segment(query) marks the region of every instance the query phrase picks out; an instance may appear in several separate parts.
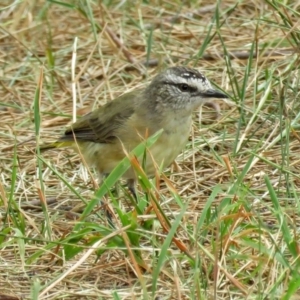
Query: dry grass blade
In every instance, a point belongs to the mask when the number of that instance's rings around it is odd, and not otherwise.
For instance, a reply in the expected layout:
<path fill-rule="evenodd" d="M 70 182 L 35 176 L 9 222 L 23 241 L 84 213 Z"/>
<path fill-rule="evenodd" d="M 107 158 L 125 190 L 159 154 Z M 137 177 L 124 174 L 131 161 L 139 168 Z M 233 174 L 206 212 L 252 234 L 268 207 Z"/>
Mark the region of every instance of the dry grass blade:
<path fill-rule="evenodd" d="M 154 299 L 298 299 L 300 295 L 299 247 L 297 239 L 300 227 L 299 124 L 300 116 L 299 5 L 297 1 L 235 1 L 201 1 L 178 2 L 166 1 L 136 1 L 134 6 L 130 1 L 69 1 L 4 1 L 0 5 L 0 125 L 1 129 L 0 160 L 0 298 L 25 299 Z M 230 101 L 210 103 L 195 113 L 193 129 L 185 150 L 171 167 L 153 181 L 147 178 L 133 156 L 129 158 L 140 174 L 139 200 L 136 205 L 121 181 L 114 189 L 112 182 L 106 196 L 108 205 L 121 228 L 114 231 L 106 223 L 99 200 L 94 197 L 97 174 L 91 169 L 87 169 L 81 156 L 68 149 L 37 155 L 36 142 L 51 142 L 60 136 L 75 114 L 82 115 L 128 91 L 143 87 L 160 70 L 171 65 L 188 65 L 203 71 L 212 82 L 230 96 Z"/>
<path fill-rule="evenodd" d="M 65 272 L 62 274 L 54 281 L 43 290 L 42 291 L 38 296 L 42 298 L 45 295 L 52 289 L 67 276 L 72 272 L 77 269 L 80 265 L 84 263 L 91 254 L 103 243 L 107 240 L 108 240 L 112 237 L 124 232 L 124 230 L 128 229 L 130 226 L 126 227 L 128 228 L 120 228 L 110 235 L 107 235 L 104 239 L 100 240 L 97 242 L 89 249 L 87 251 L 76 263 Z"/>

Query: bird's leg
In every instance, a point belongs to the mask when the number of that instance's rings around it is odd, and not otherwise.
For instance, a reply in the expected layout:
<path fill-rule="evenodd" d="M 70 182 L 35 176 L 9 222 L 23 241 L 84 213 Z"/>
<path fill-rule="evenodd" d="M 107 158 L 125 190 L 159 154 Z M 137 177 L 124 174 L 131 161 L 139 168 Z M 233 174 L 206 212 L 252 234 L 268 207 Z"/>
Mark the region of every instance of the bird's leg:
<path fill-rule="evenodd" d="M 105 214 L 107 218 L 108 223 L 109 223 L 112 228 L 115 228 L 115 226 L 112 219 L 112 215 L 109 210 L 105 201 L 102 201 L 100 198 L 100 203 L 103 208 L 105 212 Z M 101 185 L 106 177 L 109 175 L 107 174 L 105 174 L 99 173 L 99 184 Z"/>
<path fill-rule="evenodd" d="M 137 202 L 136 184 L 135 179 L 128 179 L 127 182 L 127 186 L 129 190 L 133 196 L 136 202 Z"/>

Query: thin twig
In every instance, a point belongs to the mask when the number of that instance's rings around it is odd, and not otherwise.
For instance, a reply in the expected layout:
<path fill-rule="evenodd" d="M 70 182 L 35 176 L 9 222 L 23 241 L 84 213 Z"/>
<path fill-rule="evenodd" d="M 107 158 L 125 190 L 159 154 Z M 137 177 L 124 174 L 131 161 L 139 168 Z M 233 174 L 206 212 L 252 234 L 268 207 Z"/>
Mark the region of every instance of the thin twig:
<path fill-rule="evenodd" d="M 296 53 L 294 49 L 283 49 L 275 50 L 277 49 L 273 49 L 271 50 L 265 51 L 265 52 L 260 55 L 259 55 L 255 52 L 253 52 L 252 57 L 255 58 L 262 57 L 266 57 L 270 59 L 274 59 L 278 57 L 279 56 L 284 56 L 291 55 L 295 53 Z M 251 54 L 249 51 L 230 51 L 228 55 L 230 59 L 239 59 L 243 60 L 249 58 Z M 205 54 L 201 57 L 198 59 L 208 61 L 221 59 L 225 57 L 226 56 L 222 53 L 212 54 L 206 53 L 208 54 Z M 161 59 L 151 59 L 147 61 L 142 61 L 140 64 L 144 65 L 146 67 L 154 67 L 160 64 L 161 63 Z M 128 71 L 134 69 L 135 69 L 135 67 L 130 65 L 125 68 Z M 179 59 L 182 60 L 182 57 L 174 57 L 173 56 L 172 61 L 178 61 Z M 167 58 L 162 62 L 167 64 L 170 63 L 170 60 L 171 59 Z M 186 57 L 186 59 L 191 59 L 188 57 Z"/>

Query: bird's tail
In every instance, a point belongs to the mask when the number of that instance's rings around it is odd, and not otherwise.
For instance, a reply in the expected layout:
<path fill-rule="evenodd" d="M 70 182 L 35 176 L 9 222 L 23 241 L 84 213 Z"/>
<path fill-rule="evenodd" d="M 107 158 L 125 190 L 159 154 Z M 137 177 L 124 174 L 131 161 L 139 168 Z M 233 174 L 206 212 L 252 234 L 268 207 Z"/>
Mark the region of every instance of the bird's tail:
<path fill-rule="evenodd" d="M 71 146 L 75 143 L 71 141 L 55 141 L 57 142 L 41 144 L 39 147 L 40 147 L 40 151 L 44 152 L 45 151 L 53 149 L 66 147 Z"/>

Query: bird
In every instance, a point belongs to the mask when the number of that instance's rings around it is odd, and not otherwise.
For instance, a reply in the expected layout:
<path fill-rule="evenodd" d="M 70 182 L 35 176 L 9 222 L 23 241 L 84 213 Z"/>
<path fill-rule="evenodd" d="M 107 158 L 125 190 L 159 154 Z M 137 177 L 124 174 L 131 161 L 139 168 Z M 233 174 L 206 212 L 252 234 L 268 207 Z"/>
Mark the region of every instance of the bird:
<path fill-rule="evenodd" d="M 146 87 L 137 89 L 122 95 L 85 115 L 72 124 L 57 141 L 39 146 L 42 151 L 56 148 L 71 147 L 81 153 L 84 159 L 89 166 L 95 167 L 101 179 L 112 171 L 125 156 L 146 138 L 161 130 L 161 134 L 155 143 L 151 146 L 149 150 L 157 165 L 166 168 L 171 164 L 185 147 L 189 136 L 192 123 L 192 114 L 195 109 L 214 98 L 229 98 L 226 94 L 212 87 L 211 83 L 200 71 L 184 66 L 176 66 L 168 68 L 155 76 L 151 82 Z M 136 174 L 131 167 L 123 176 L 131 193 L 137 200 L 136 189 Z M 152 177 L 155 173 L 155 165 L 152 158 L 148 155 L 143 165 L 147 175 Z M 140 163 L 143 158 L 139 158 Z"/>

